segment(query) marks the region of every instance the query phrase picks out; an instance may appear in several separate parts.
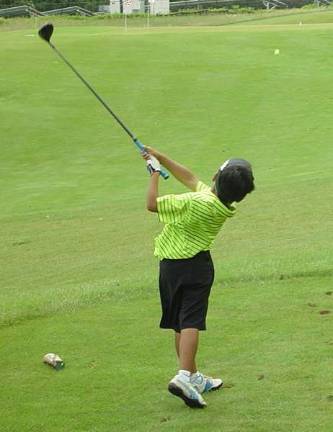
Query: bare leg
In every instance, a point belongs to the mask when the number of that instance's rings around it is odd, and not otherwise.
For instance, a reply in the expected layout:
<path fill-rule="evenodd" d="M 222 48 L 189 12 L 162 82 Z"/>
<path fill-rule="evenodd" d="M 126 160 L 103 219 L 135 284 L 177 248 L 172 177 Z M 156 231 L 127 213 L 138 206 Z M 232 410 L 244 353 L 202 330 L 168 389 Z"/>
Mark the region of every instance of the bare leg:
<path fill-rule="evenodd" d="M 179 344 L 179 355 L 180 369 L 188 371 L 194 374 L 197 370 L 196 368 L 195 357 L 197 352 L 199 339 L 199 333 L 198 329 L 188 328 L 181 330 Z"/>
<path fill-rule="evenodd" d="M 177 354 L 179 358 L 180 370 L 176 376 L 171 380 L 168 386 L 169 392 L 176 396 L 181 398 L 186 404 L 192 408 L 203 408 L 207 405 L 202 396 L 200 391 L 191 383 L 191 375 L 197 371 L 196 368 L 195 357 L 198 349 L 199 333 L 198 329 L 192 328 L 185 328 L 179 333 L 175 332 L 175 346 Z"/>
<path fill-rule="evenodd" d="M 180 332 L 175 332 L 175 347 L 178 360 L 179 358 L 179 353 L 180 337 L 181 336 Z"/>

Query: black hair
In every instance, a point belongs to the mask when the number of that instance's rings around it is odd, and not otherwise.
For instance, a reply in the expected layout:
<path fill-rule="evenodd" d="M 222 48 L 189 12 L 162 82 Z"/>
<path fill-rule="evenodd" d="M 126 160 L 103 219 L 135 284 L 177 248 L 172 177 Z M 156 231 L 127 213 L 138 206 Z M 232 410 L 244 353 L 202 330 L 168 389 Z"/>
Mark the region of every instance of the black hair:
<path fill-rule="evenodd" d="M 250 163 L 242 159 L 231 159 L 224 164 L 217 174 L 215 181 L 215 187 L 217 195 L 221 202 L 226 205 L 230 204 L 233 202 L 240 202 L 249 193 L 255 189 L 253 172 Z"/>

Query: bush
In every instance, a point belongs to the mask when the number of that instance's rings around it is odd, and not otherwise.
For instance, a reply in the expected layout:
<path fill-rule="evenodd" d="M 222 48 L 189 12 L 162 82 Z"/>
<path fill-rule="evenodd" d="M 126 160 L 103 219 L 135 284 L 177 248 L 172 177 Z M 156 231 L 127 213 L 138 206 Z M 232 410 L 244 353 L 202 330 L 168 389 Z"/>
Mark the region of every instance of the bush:
<path fill-rule="evenodd" d="M 69 16 L 71 19 L 76 20 L 78 21 L 83 20 L 83 21 L 87 19 L 87 17 L 83 15 L 67 15 L 65 16 Z"/>
<path fill-rule="evenodd" d="M 170 13 L 173 15 L 190 15 L 199 14 L 203 14 L 207 13 L 207 10 L 205 9 L 199 9 L 190 8 L 186 9 L 180 9 L 175 12 Z"/>
<path fill-rule="evenodd" d="M 302 9 L 318 9 L 318 7 L 315 3 L 312 3 L 302 6 L 301 10 Z"/>
<path fill-rule="evenodd" d="M 235 15 L 242 14 L 251 14 L 256 12 L 255 8 L 249 7 L 245 7 L 241 8 L 238 6 L 234 6 L 231 8 L 222 7 L 220 8 L 196 9 L 195 8 L 181 9 L 171 14 L 173 15 L 194 15 L 202 14 L 200 15 L 209 14 L 231 14 Z"/>
<path fill-rule="evenodd" d="M 111 20 L 120 19 L 120 18 L 124 19 L 124 14 L 118 13 L 115 13 L 111 14 L 100 14 L 94 17 L 97 18 L 99 20 Z M 142 12 L 140 13 L 136 13 L 128 14 L 127 17 L 129 19 L 139 17 L 145 17 L 146 15 L 147 14 Z"/>
<path fill-rule="evenodd" d="M 6 23 L 4 22 L 6 21 L 5 18 L 0 17 L 0 26 Z"/>

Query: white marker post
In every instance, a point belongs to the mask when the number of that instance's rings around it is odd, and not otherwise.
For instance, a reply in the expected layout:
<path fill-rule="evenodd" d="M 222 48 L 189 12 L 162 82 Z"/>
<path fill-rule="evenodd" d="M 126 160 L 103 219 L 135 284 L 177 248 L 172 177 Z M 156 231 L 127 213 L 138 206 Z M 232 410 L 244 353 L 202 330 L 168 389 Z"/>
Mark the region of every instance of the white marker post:
<path fill-rule="evenodd" d="M 155 0 L 149 0 L 148 5 L 147 23 L 147 27 L 150 28 L 150 18 L 151 12 L 154 8 L 154 4 Z"/>
<path fill-rule="evenodd" d="M 132 0 L 123 0 L 123 11 L 122 11 L 124 15 L 124 26 L 126 33 L 128 29 L 127 14 L 132 13 L 133 8 L 133 4 Z"/>

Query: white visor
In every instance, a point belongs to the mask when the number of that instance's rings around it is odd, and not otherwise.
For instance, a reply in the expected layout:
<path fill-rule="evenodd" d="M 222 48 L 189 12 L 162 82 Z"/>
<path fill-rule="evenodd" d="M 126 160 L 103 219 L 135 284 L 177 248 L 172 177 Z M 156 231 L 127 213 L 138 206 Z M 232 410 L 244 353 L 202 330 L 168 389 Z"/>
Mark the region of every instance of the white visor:
<path fill-rule="evenodd" d="M 227 160 L 227 162 L 226 160 L 220 168 L 220 171 L 224 171 L 223 170 L 228 164 L 230 160 Z"/>

